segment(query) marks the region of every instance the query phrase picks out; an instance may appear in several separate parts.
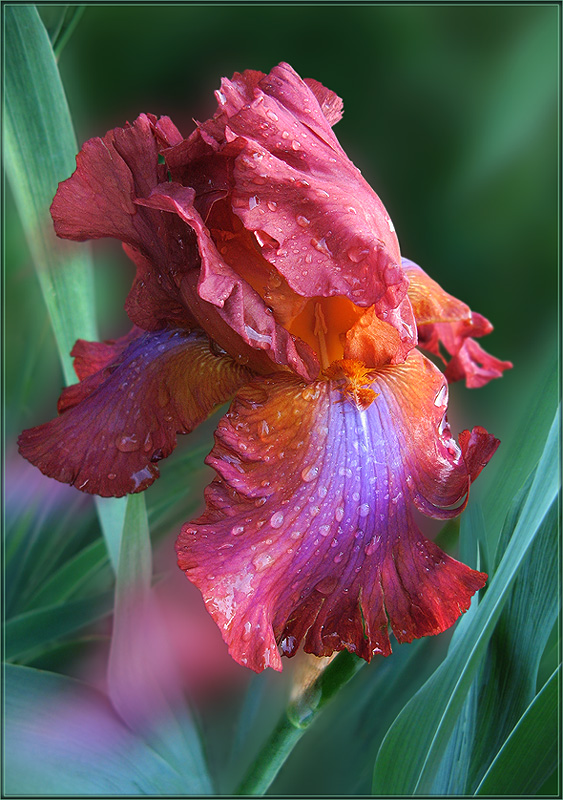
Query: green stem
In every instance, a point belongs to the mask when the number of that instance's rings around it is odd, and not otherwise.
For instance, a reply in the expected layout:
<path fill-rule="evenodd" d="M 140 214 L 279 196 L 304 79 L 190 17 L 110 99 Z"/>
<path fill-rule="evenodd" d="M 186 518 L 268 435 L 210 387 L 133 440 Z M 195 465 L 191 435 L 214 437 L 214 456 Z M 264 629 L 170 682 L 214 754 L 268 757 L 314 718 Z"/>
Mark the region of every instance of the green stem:
<path fill-rule="evenodd" d="M 363 660 L 344 650 L 328 665 L 314 682 L 295 700 L 291 701 L 283 713 L 274 730 L 251 765 L 235 792 L 236 795 L 260 795 L 265 794 L 297 743 L 328 702 L 365 664 Z"/>

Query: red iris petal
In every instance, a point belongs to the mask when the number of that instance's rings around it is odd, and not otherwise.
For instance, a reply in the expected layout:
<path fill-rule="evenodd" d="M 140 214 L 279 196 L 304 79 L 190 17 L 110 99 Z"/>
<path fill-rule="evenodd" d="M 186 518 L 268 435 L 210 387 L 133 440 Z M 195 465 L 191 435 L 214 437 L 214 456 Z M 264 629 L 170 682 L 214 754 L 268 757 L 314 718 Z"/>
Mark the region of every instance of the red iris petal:
<path fill-rule="evenodd" d="M 218 93 L 219 109 L 214 118 L 200 125 L 200 138 L 166 152 L 166 157 L 175 175 L 186 176 L 189 164 L 182 168 L 182 158 L 187 161 L 207 144 L 209 169 L 220 154 L 231 154 L 232 176 L 225 169 L 220 185 L 222 190 L 229 190 L 233 209 L 249 231 L 255 231 L 265 259 L 273 265 L 297 294 L 306 297 L 344 296 L 363 308 L 375 304 L 379 315 L 397 308 L 406 295 L 408 283 L 401 268 L 399 246 L 391 221 L 381 202 L 343 151 L 329 125 L 339 117 L 341 107 L 336 96 L 316 82 L 303 82 L 288 64 L 280 64 L 267 76 L 251 71 L 235 75 L 231 81 L 224 80 Z M 408 304 L 401 310 L 407 324 L 414 328 L 411 308 Z"/>
<path fill-rule="evenodd" d="M 154 330 L 166 326 L 193 325 L 195 321 L 182 299 L 178 289 L 180 276 L 199 266 L 194 234 L 179 218 L 148 208 L 141 208 L 135 204 L 135 198 L 147 196 L 157 184 L 166 179 L 166 167 L 158 164 L 159 142 L 176 143 L 180 135 L 167 117 L 157 122 L 156 117 L 141 114 L 132 125 L 112 130 L 103 138 L 94 138 L 85 143 L 77 157 L 77 169 L 69 179 L 60 184 L 51 208 L 56 231 L 59 236 L 80 241 L 112 236 L 123 242 L 127 253 L 137 265 L 137 275 L 126 303 L 126 310 L 131 320 L 145 330 Z"/>
<path fill-rule="evenodd" d="M 490 379 L 501 377 L 504 370 L 513 367 L 510 361 L 502 361 L 488 354 L 473 338 L 489 334 L 493 329 L 492 324 L 483 316 L 470 310 L 468 306 L 447 293 L 417 265 L 408 259 L 402 259 L 403 268 L 410 281 L 408 293 L 417 321 L 420 347 L 440 357 L 447 365 L 445 374 L 450 383 L 465 378 L 468 388 L 478 388 L 488 383 Z M 440 347 L 441 344 L 452 357 L 448 364 L 442 355 Z"/>
<path fill-rule="evenodd" d="M 176 445 L 176 434 L 189 432 L 249 379 L 249 372 L 226 357 L 215 356 L 210 350 L 208 338 L 203 333 L 174 330 L 146 333 L 137 330 L 117 341 L 103 344 L 78 342 L 75 349 L 81 382 L 64 390 L 59 403 L 60 416 L 43 425 L 23 432 L 18 440 L 21 454 L 48 475 L 85 491 L 103 496 L 119 496 L 144 490 L 160 474 L 156 462 L 170 454 Z"/>
<path fill-rule="evenodd" d="M 459 512 L 447 507 L 464 499 L 477 460 L 487 461 L 495 447 L 493 438 L 480 428 L 481 445 L 465 442 L 472 461 L 468 466 L 444 421 L 446 385 L 442 375 L 423 357 L 414 350 L 403 365 L 381 368 L 371 387 L 379 395 L 364 412 L 344 398 L 343 383 L 322 381 L 307 385 L 288 375 L 275 375 L 242 388 L 218 428 L 215 446 L 207 461 L 219 474 L 206 491 L 207 510 L 201 518 L 184 526 L 177 545 L 180 566 L 199 588 L 235 659 L 257 671 L 267 666 L 281 669 L 280 652 L 291 656 L 302 642 L 306 651 L 322 656 L 346 648 L 369 660 L 374 653 L 390 654 L 389 624 L 399 642 L 442 632 L 469 606 L 471 596 L 487 578 L 449 557 L 420 533 L 413 519 L 412 503 L 433 516 L 446 517 Z"/>
<path fill-rule="evenodd" d="M 223 259 L 208 229 L 194 206 L 194 191 L 173 183 L 158 186 L 149 199 L 137 201 L 141 205 L 173 212 L 192 228 L 196 235 L 201 261 L 201 267 L 195 287 L 195 273 L 181 284 L 187 302 L 202 326 L 232 356 L 241 359 L 257 371 L 270 372 L 278 365 L 287 365 L 307 380 L 317 376 L 319 367 L 315 354 L 308 345 L 290 334 L 275 318 L 258 292 Z M 246 268 L 259 258 L 259 254 L 248 252 Z M 244 251 L 237 256 L 244 263 Z"/>

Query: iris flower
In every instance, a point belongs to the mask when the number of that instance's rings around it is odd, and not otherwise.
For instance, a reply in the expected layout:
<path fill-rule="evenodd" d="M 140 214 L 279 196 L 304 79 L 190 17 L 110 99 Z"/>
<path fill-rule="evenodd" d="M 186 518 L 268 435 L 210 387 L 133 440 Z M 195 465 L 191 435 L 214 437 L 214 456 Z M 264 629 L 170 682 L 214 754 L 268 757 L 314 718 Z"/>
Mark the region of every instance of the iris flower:
<path fill-rule="evenodd" d="M 178 434 L 187 434 L 216 408 L 235 396 L 216 430 L 214 446 L 206 461 L 217 473 L 205 492 L 205 513 L 182 527 L 177 543 L 178 565 L 199 589 L 235 660 L 255 670 L 281 669 L 281 655 L 292 656 L 299 647 L 320 657 L 345 648 L 366 659 L 391 653 L 389 630 L 400 643 L 444 631 L 464 612 L 487 576 L 454 560 L 419 532 L 415 513 L 443 520 L 459 514 L 467 501 L 469 487 L 496 450 L 498 440 L 478 426 L 454 439 L 447 421 L 448 381 L 464 378 L 468 386 L 481 386 L 511 365 L 489 356 L 475 340 L 493 329 L 489 322 L 440 288 L 417 264 L 401 258 L 395 227 L 380 200 L 342 150 L 331 128 L 342 116 L 342 100 L 315 80 L 303 80 L 283 62 L 267 75 L 251 70 L 222 81 L 216 113 L 184 139 L 169 118 L 142 114 L 132 123 L 86 142 L 78 156 L 76 172 L 60 185 L 51 208 L 57 235 L 76 240 L 117 237 L 137 270 L 125 307 L 134 328 L 120 339 L 101 343 L 78 341 L 72 351 L 79 383 L 62 390 L 56 418 L 20 435 L 20 452 L 47 475 L 100 496 L 120 496 L 146 489 L 159 474 L 157 462 L 173 452 Z M 446 362 L 445 375 L 419 350 L 419 346 Z"/>

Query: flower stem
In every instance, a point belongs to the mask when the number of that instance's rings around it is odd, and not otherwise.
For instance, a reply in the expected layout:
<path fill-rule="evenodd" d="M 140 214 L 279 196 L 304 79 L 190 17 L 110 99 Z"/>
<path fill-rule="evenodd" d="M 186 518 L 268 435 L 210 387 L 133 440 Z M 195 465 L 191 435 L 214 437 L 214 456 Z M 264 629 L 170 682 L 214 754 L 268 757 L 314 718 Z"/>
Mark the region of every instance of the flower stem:
<path fill-rule="evenodd" d="M 363 660 L 344 650 L 335 658 L 306 689 L 288 704 L 272 733 L 251 765 L 241 783 L 235 791 L 236 795 L 260 795 L 265 794 L 295 746 L 324 707 L 332 698 L 365 664 Z"/>

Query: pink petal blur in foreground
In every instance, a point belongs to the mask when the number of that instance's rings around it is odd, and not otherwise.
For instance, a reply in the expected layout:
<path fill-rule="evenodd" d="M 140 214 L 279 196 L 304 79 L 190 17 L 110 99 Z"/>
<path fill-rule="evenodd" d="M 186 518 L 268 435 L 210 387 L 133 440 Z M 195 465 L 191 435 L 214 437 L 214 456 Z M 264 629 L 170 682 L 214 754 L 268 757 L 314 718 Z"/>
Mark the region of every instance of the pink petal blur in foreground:
<path fill-rule="evenodd" d="M 366 659 L 391 653 L 391 631 L 400 643 L 446 630 L 466 609 L 487 576 L 453 560 L 418 530 L 415 513 L 445 520 L 462 512 L 471 486 L 500 443 L 479 425 L 453 438 L 447 419 L 448 382 L 464 378 L 468 387 L 480 387 L 512 365 L 487 354 L 475 340 L 493 330 L 489 321 L 446 292 L 415 263 L 402 258 L 394 226 L 381 201 L 343 151 L 331 127 L 342 117 L 342 100 L 314 79 L 302 79 L 284 62 L 267 74 L 249 70 L 222 81 L 215 114 L 184 138 L 169 118 L 142 113 L 134 122 L 84 143 L 74 174 L 60 185 L 51 210 L 58 236 L 78 240 L 107 237 L 119 239 L 135 271 L 125 307 L 134 328 L 121 339 L 100 343 L 78 341 L 73 352 L 79 383 L 62 391 L 58 418 L 20 434 L 20 452 L 47 475 L 102 497 L 144 491 L 158 475 L 157 461 L 173 452 L 178 434 L 188 433 L 222 403 L 233 400 L 217 429 L 215 445 L 207 461 L 218 474 L 207 489 L 205 513 L 183 526 L 177 545 L 178 563 L 201 593 L 235 660 L 255 670 L 281 667 L 281 655 L 292 656 L 300 646 L 321 657 L 346 648 Z M 446 362 L 444 375 L 417 349 L 417 345 Z"/>

